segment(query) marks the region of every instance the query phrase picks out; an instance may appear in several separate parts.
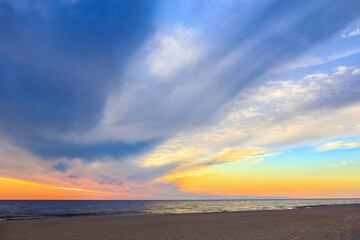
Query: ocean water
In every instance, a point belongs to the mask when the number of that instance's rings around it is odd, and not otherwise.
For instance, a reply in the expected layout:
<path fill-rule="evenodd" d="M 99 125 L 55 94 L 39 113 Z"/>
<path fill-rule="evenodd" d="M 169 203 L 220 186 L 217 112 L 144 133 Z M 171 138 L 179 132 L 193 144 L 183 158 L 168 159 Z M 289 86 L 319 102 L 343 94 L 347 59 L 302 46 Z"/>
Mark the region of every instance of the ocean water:
<path fill-rule="evenodd" d="M 0 220 L 38 219 L 41 218 L 64 217 L 98 216 L 105 215 L 136 215 L 157 214 L 190 213 L 215 212 L 234 211 L 274 210 L 279 210 L 292 209 L 304 206 L 322 205 L 345 204 L 360 203 L 360 199 L 276 199 L 263 199 L 259 200 L 0 200 Z"/>

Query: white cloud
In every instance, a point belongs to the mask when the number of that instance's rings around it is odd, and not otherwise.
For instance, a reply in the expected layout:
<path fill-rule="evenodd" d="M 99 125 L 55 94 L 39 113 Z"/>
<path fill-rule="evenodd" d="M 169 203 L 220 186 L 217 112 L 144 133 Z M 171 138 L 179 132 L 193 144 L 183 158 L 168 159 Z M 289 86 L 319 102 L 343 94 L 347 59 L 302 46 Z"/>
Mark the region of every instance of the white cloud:
<path fill-rule="evenodd" d="M 332 75 L 341 75 L 345 73 L 349 70 L 350 67 L 346 66 L 340 66 L 334 69 L 337 71 Z"/>
<path fill-rule="evenodd" d="M 356 29 L 349 33 L 348 36 L 351 37 L 360 35 L 360 28 L 356 28 Z"/>
<path fill-rule="evenodd" d="M 360 69 L 356 69 L 351 72 L 353 73 L 351 74 L 356 75 L 360 74 Z"/>
<path fill-rule="evenodd" d="M 324 144 L 319 147 L 320 150 L 331 150 L 339 148 L 342 144 L 342 142 L 340 141 L 337 142 L 329 143 Z"/>
<path fill-rule="evenodd" d="M 341 148 L 354 148 L 359 147 L 359 143 L 356 141 L 335 141 L 337 142 L 332 142 L 320 145 L 319 149 L 324 151 L 329 150 L 331 150 Z"/>
<path fill-rule="evenodd" d="M 359 147 L 359 143 L 354 141 L 355 142 L 348 142 L 344 143 L 344 146 L 347 148 L 354 148 Z"/>
<path fill-rule="evenodd" d="M 314 73 L 316 74 L 310 74 L 305 76 L 304 79 L 307 79 L 305 80 L 309 79 L 318 80 L 326 78 L 330 77 L 329 76 L 328 74 L 318 73 Z"/>
<path fill-rule="evenodd" d="M 161 77 L 167 77 L 170 75 L 174 74 L 186 65 L 198 60 L 204 47 L 204 43 L 200 44 L 198 39 L 199 35 L 195 29 L 191 28 L 186 28 L 183 26 L 177 26 L 174 30 L 166 32 L 161 32 L 156 34 L 154 38 L 148 43 L 147 48 L 150 51 L 147 60 L 151 73 Z"/>

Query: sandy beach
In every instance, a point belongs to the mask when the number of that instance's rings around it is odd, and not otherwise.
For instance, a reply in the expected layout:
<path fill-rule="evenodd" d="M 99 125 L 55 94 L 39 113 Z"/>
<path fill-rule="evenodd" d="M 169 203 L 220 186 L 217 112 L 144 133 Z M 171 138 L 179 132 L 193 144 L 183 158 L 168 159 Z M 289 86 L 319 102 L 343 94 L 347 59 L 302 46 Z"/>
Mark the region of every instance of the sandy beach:
<path fill-rule="evenodd" d="M 0 240 L 41 239 L 166 239 L 294 239 L 360 239 L 360 204 L 347 205 L 321 206 L 291 210 L 284 210 L 244 212 L 205 213 L 191 214 L 150 215 L 140 216 L 114 216 L 71 218 L 7 221 L 0 222 Z"/>

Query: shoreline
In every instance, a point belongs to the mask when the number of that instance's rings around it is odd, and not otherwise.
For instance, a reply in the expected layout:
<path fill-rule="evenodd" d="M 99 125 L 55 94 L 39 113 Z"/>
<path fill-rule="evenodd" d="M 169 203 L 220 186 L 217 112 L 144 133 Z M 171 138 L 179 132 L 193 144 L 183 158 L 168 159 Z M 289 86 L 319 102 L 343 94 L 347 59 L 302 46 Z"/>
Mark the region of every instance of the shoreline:
<path fill-rule="evenodd" d="M 249 210 L 233 211 L 229 211 L 223 210 L 225 211 L 202 212 L 198 212 L 176 213 L 136 213 L 130 214 L 126 213 L 112 214 L 60 214 L 56 215 L 56 214 L 49 216 L 37 216 L 25 218 L 16 217 L 0 218 L 0 222 L 5 221 L 29 221 L 36 220 L 59 219 L 74 219 L 78 218 L 82 219 L 85 218 L 108 217 L 116 217 L 139 216 L 164 216 L 171 215 L 194 214 L 205 214 L 228 213 L 237 213 L 258 212 L 271 211 L 269 212 L 276 211 L 288 211 L 300 209 L 306 209 L 324 207 L 341 206 L 345 206 L 360 205 L 360 203 L 349 203 L 345 204 L 324 204 L 312 205 L 296 206 L 292 208 L 276 209 L 267 209 Z"/>
<path fill-rule="evenodd" d="M 334 204 L 336 205 L 316 206 L 285 210 L 268 210 L 225 212 L 165 214 L 155 215 L 100 216 L 22 220 L 0 222 L 0 239 L 79 239 L 360 239 L 360 204 Z"/>

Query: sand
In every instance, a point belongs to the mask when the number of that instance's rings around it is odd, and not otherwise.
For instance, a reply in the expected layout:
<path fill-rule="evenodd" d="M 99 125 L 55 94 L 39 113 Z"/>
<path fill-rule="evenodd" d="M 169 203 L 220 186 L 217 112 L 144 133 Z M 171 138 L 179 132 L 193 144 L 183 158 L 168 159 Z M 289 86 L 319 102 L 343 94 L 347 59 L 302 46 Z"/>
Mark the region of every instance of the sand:
<path fill-rule="evenodd" d="M 114 216 L 94 217 L 49 219 L 6 221 L 0 222 L 0 240 L 7 240 L 58 239 L 64 239 L 68 240 L 75 239 L 280 239 L 304 239 L 308 240 L 313 239 L 360 239 L 360 204 L 344 205 L 322 206 L 292 210 L 274 211 L 236 212 L 160 215 L 134 216 Z"/>

